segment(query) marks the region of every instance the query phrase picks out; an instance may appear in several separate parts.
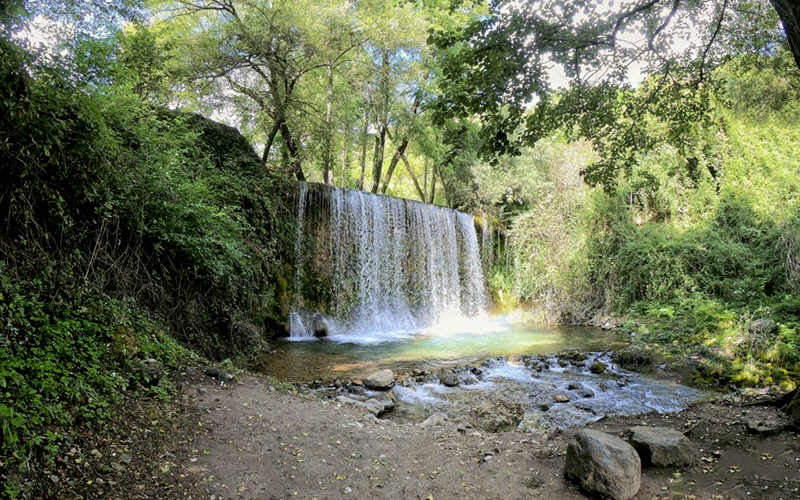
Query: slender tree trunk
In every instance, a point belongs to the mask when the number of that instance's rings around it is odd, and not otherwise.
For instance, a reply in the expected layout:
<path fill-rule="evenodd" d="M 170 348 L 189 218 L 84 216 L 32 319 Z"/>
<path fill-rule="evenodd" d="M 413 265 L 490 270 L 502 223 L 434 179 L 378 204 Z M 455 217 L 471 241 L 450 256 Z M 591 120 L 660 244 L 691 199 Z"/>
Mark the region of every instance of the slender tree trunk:
<path fill-rule="evenodd" d="M 429 161 L 427 157 L 425 157 L 424 160 L 423 184 L 423 192 L 427 194 L 425 195 L 427 196 L 423 197 L 423 201 L 427 201 L 428 183 L 428 165 Z"/>
<path fill-rule="evenodd" d="M 299 154 L 299 150 L 295 141 L 285 120 L 282 120 L 280 126 L 280 131 L 286 146 L 290 155 L 290 170 L 295 176 L 298 181 L 305 181 L 306 179 L 302 170 L 302 163 Z"/>
<path fill-rule="evenodd" d="M 279 129 L 279 123 L 276 121 L 272 126 L 268 133 L 261 161 L 263 166 L 266 166 L 270 152 L 272 148 L 273 143 Z"/>
<path fill-rule="evenodd" d="M 425 194 L 419 183 L 418 179 L 409 162 L 405 154 L 404 156 L 403 154 L 402 159 L 411 177 L 416 189 L 421 201 L 425 201 L 426 199 Z"/>
<path fill-rule="evenodd" d="M 375 145 L 373 163 L 373 179 L 371 191 L 372 193 L 377 194 L 382 173 L 386 139 L 386 128 L 381 124 L 375 139 Z"/>
<path fill-rule="evenodd" d="M 782 22 L 783 26 L 793 57 L 798 68 L 800 68 L 800 3 L 796 0 L 769 0 Z"/>
<path fill-rule="evenodd" d="M 434 164 L 432 171 L 431 180 L 431 190 L 430 190 L 428 203 L 432 204 L 434 203 L 436 188 L 436 168 Z"/>
<path fill-rule="evenodd" d="M 373 160 L 373 179 L 371 193 L 377 193 L 379 188 L 382 175 L 385 149 L 389 123 L 390 83 L 390 66 L 389 51 L 384 51 L 382 55 L 382 64 L 380 69 L 379 90 L 379 101 L 376 114 L 378 133 L 376 136 L 375 153 Z"/>
<path fill-rule="evenodd" d="M 394 172 L 397 165 L 404 154 L 409 142 L 408 138 L 404 138 L 398 147 L 390 162 L 390 164 L 382 187 L 381 188 L 381 194 L 385 194 Z"/>
<path fill-rule="evenodd" d="M 350 144 L 351 126 L 348 122 L 345 127 L 343 139 L 342 155 L 341 172 L 341 186 L 342 188 L 346 187 L 346 174 L 347 168 L 351 162 L 350 151 Z"/>
<path fill-rule="evenodd" d="M 450 192 L 444 178 L 442 173 L 440 168 L 439 170 L 439 176 L 441 183 L 442 189 L 444 193 L 447 204 L 448 207 L 453 208 L 453 200 L 451 199 Z M 434 170 L 434 177 L 436 174 L 436 170 Z"/>
<path fill-rule="evenodd" d="M 380 193 L 385 194 L 395 169 L 400 159 L 404 155 L 409 143 L 408 131 L 406 130 L 394 156 L 391 162 L 382 188 Z M 417 115 L 422 99 L 422 92 L 418 91 L 415 96 L 411 108 L 411 114 L 412 120 Z"/>
<path fill-rule="evenodd" d="M 333 184 L 333 151 L 332 138 L 334 133 L 333 126 L 333 115 L 332 111 L 333 91 L 333 68 L 332 64 L 327 64 L 326 108 L 323 153 L 323 182 L 326 184 Z"/>
<path fill-rule="evenodd" d="M 362 143 L 360 163 L 361 170 L 360 175 L 358 186 L 358 190 L 363 190 L 364 186 L 366 163 L 366 158 L 368 138 L 369 116 L 368 109 L 365 109 L 364 116 L 364 123 L 362 131 Z"/>

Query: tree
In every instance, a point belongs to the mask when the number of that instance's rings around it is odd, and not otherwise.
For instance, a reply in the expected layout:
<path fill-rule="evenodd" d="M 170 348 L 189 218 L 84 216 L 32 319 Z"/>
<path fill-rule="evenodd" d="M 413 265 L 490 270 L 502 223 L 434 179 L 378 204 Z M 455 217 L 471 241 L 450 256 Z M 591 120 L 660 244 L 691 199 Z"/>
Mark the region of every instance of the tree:
<path fill-rule="evenodd" d="M 521 2 L 493 1 L 491 15 L 477 21 L 465 29 L 437 32 L 430 39 L 442 52 L 440 63 L 443 73 L 442 92 L 434 107 L 439 125 L 455 117 L 480 116 L 483 124 L 481 151 L 486 158 L 508 153 L 515 154 L 560 127 L 578 132 L 578 136 L 608 140 L 600 161 L 585 170 L 588 181 L 612 186 L 618 169 L 630 169 L 642 145 L 635 126 L 623 129 L 615 125 L 613 110 L 624 112 L 634 125 L 650 111 L 661 109 L 677 129 L 689 126 L 689 121 L 709 120 L 713 101 L 710 97 L 718 87 L 711 70 L 731 55 L 747 50 L 771 54 L 788 44 L 797 61 L 798 2 L 787 1 L 747 0 L 630 0 L 619 5 L 602 0 L 529 0 Z M 630 90 L 637 73 L 652 75 L 648 93 L 633 94 Z M 554 67 L 562 70 L 569 89 L 555 94 L 551 74 Z M 675 43 L 684 45 L 684 50 L 674 50 Z"/>
<path fill-rule="evenodd" d="M 237 102 L 255 112 L 254 123 L 261 129 L 264 144 L 262 163 L 266 166 L 272 152 L 274 142 L 279 135 L 290 163 L 290 171 L 299 180 L 305 180 L 302 164 L 302 144 L 294 130 L 292 116 L 303 112 L 304 102 L 298 90 L 303 80 L 312 72 L 329 70 L 329 84 L 332 89 L 333 72 L 348 52 L 359 46 L 361 42 L 349 20 L 346 3 L 279 0 L 176 0 L 158 3 L 160 14 L 171 27 L 172 36 L 183 49 L 187 80 L 197 88 L 214 93 L 217 97 L 231 94 L 245 100 Z M 327 141 L 325 167 L 330 170 L 332 163 L 332 151 Z M 328 29 L 337 26 L 337 37 Z M 332 112 L 325 115 L 325 120 L 332 120 Z"/>

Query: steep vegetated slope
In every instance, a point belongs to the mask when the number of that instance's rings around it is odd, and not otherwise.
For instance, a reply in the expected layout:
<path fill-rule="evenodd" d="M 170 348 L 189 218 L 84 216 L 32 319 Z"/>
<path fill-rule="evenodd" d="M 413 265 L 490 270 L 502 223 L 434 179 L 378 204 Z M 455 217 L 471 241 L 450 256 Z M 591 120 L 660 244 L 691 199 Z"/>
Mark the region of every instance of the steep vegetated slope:
<path fill-rule="evenodd" d="M 175 388 L 160 367 L 170 373 L 194 356 L 184 345 L 212 359 L 223 359 L 252 348 L 277 325 L 278 305 L 273 281 L 289 218 L 276 180 L 266 176 L 249 143 L 236 130 L 193 115 L 152 106 L 134 91 L 136 85 L 117 75 L 114 86 L 79 80 L 75 74 L 33 64 L 27 53 L 4 38 L 0 42 L 0 159 L 3 180 L 0 186 L 0 348 L 0 458 L 5 495 L 13 494 L 19 483 L 18 473 L 40 472 L 80 429 L 91 428 L 116 412 L 125 401 L 140 392 L 167 398 Z"/>

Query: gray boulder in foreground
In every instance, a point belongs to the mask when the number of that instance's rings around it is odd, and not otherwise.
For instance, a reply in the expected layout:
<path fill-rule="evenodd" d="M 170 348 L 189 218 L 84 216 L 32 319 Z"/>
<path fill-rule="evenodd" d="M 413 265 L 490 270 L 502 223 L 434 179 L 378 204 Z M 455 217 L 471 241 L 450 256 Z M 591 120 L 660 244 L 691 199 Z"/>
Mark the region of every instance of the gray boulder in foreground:
<path fill-rule="evenodd" d="M 372 374 L 364 380 L 364 385 L 368 388 L 374 390 L 386 390 L 391 389 L 394 384 L 394 374 L 391 370 L 387 369 Z"/>
<path fill-rule="evenodd" d="M 660 427 L 630 427 L 631 436 L 630 442 L 639 454 L 643 464 L 658 467 L 670 467 L 686 465 L 693 463 L 695 459 L 695 449 L 691 441 L 682 433 L 672 429 Z"/>
<path fill-rule="evenodd" d="M 596 430 L 585 429 L 576 433 L 568 444 L 566 456 L 565 475 L 569 480 L 575 482 L 585 493 L 607 500 L 628 500 L 635 496 L 641 485 L 641 460 L 632 446 L 618 438 Z"/>

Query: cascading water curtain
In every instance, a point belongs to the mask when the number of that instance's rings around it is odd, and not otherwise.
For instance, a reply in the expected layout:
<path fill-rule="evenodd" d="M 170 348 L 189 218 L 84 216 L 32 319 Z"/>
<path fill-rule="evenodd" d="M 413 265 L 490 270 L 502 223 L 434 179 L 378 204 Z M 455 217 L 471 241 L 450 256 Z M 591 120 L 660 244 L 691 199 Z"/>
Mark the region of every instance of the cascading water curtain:
<path fill-rule="evenodd" d="M 468 214 L 428 204 L 323 185 L 300 183 L 297 199 L 298 232 L 295 247 L 296 275 L 294 309 L 291 315 L 291 336 L 296 338 L 312 336 L 321 329 L 327 334 L 338 335 L 410 331 L 435 324 L 447 317 L 482 314 L 486 307 L 486 293 L 481 254 L 473 217 Z M 328 285 L 323 297 L 303 297 L 302 279 Z"/>

